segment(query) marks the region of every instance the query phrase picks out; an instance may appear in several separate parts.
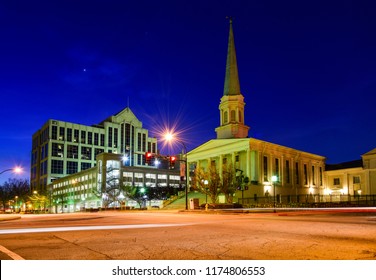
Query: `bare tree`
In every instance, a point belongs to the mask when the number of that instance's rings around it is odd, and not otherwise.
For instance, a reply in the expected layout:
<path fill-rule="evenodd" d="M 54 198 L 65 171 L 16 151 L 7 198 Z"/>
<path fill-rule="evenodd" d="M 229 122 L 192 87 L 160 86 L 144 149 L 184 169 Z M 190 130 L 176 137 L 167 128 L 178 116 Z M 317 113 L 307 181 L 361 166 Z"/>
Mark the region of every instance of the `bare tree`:
<path fill-rule="evenodd" d="M 222 168 L 222 178 L 221 191 L 225 196 L 226 202 L 228 203 L 232 203 L 234 194 L 236 192 L 238 185 L 236 174 L 236 172 L 232 165 L 233 164 L 224 164 Z"/>
<path fill-rule="evenodd" d="M 195 170 L 195 173 L 192 179 L 192 188 L 204 194 L 209 196 L 212 202 L 212 203 L 216 203 L 219 195 L 221 193 L 222 185 L 221 179 L 219 174 L 215 166 L 211 166 L 208 171 L 204 171 L 203 169 L 199 168 Z"/>
<path fill-rule="evenodd" d="M 25 179 L 19 179 L 11 178 L 13 179 L 9 179 L 0 186 L 0 205 L 5 208 L 7 204 L 9 205 L 11 200 L 12 202 L 19 205 L 23 202 L 27 202 L 26 201 L 30 192 L 30 187 L 29 182 Z"/>

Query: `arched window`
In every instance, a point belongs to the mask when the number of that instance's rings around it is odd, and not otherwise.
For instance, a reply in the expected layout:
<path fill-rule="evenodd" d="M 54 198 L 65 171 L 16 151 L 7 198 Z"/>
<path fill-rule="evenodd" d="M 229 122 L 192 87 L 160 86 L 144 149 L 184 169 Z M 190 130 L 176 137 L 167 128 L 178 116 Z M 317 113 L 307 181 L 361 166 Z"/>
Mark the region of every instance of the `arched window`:
<path fill-rule="evenodd" d="M 228 114 L 226 110 L 224 113 L 224 124 L 228 123 Z"/>
<path fill-rule="evenodd" d="M 235 114 L 235 110 L 232 110 L 231 113 L 231 122 L 235 122 L 236 121 L 235 117 L 236 115 Z"/>

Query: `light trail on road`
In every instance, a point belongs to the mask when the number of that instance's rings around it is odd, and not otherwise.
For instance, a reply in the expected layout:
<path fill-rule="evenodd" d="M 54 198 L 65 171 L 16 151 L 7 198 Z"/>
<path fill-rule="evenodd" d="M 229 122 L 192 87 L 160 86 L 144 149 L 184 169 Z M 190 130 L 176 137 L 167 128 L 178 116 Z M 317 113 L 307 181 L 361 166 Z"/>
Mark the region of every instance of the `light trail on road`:
<path fill-rule="evenodd" d="M 109 226 L 86 226 L 64 227 L 59 227 L 37 228 L 32 228 L 12 229 L 0 230 L 0 235 L 9 234 L 35 233 L 55 232 L 78 231 L 102 230 L 121 229 L 132 229 L 149 228 L 172 227 L 177 227 L 193 225 L 194 224 L 138 224 L 136 225 L 115 225 Z"/>

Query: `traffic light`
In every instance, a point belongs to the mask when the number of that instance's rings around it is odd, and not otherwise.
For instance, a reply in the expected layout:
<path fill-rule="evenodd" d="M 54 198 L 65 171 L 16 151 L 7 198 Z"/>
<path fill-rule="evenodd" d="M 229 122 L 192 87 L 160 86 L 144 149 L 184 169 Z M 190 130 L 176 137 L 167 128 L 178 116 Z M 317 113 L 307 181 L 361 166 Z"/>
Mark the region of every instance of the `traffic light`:
<path fill-rule="evenodd" d="M 169 159 L 169 163 L 170 169 L 174 169 L 175 167 L 176 157 L 174 156 L 170 156 Z"/>
<path fill-rule="evenodd" d="M 152 157 L 152 153 L 150 152 L 146 152 L 145 155 L 145 163 L 149 165 L 151 164 Z"/>

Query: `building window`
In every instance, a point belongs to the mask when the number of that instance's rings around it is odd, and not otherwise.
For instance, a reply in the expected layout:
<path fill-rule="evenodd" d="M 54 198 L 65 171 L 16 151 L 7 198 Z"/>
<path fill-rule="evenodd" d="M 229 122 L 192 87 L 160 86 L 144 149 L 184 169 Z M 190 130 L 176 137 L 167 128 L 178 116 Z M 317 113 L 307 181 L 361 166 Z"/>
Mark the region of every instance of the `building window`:
<path fill-rule="evenodd" d="M 73 129 L 69 128 L 67 130 L 67 141 L 72 142 L 72 130 Z"/>
<path fill-rule="evenodd" d="M 92 132 L 88 132 L 88 144 L 91 145 L 92 145 L 93 141 L 92 143 Z"/>
<path fill-rule="evenodd" d="M 353 179 L 353 184 L 360 184 L 360 176 L 354 176 Z"/>
<path fill-rule="evenodd" d="M 73 142 L 74 142 L 78 143 L 79 139 L 79 130 L 78 129 L 74 129 L 74 137 Z"/>
<path fill-rule="evenodd" d="M 223 158 L 222 160 L 222 164 L 226 164 L 227 162 L 227 158 Z"/>
<path fill-rule="evenodd" d="M 231 112 L 230 119 L 231 117 L 231 122 L 235 122 L 236 121 L 236 117 L 235 110 L 232 110 Z"/>
<path fill-rule="evenodd" d="M 52 156 L 55 157 L 64 157 L 64 144 L 54 143 L 52 143 Z"/>
<path fill-rule="evenodd" d="M 295 180 L 296 184 L 299 184 L 300 183 L 299 172 L 299 164 L 300 163 L 296 162 L 295 167 Z"/>
<path fill-rule="evenodd" d="M 141 148 L 142 148 L 141 143 L 141 139 L 142 141 L 141 137 L 141 133 L 138 133 L 137 136 L 137 151 L 142 151 Z"/>
<path fill-rule="evenodd" d="M 279 159 L 277 158 L 275 158 L 275 168 L 274 173 L 273 175 L 277 176 L 277 180 L 279 181 L 279 168 L 280 170 L 279 163 Z"/>
<path fill-rule="evenodd" d="M 104 147 L 105 145 L 105 141 L 104 138 L 105 140 L 105 135 L 104 134 L 100 134 L 100 146 Z"/>
<path fill-rule="evenodd" d="M 289 160 L 286 160 L 285 164 L 285 168 L 286 174 L 285 173 L 286 179 L 286 183 L 288 183 L 289 185 L 290 181 L 290 167 Z"/>
<path fill-rule="evenodd" d="M 117 148 L 118 146 L 118 128 L 114 128 L 114 147 Z"/>
<path fill-rule="evenodd" d="M 83 162 L 81 164 L 81 171 L 91 168 L 91 163 Z"/>
<path fill-rule="evenodd" d="M 334 178 L 333 181 L 333 185 L 338 186 L 340 185 L 340 178 Z"/>
<path fill-rule="evenodd" d="M 81 143 L 85 144 L 86 142 L 86 131 L 81 131 Z"/>
<path fill-rule="evenodd" d="M 307 164 L 304 164 L 304 185 L 308 185 L 308 175 Z"/>
<path fill-rule="evenodd" d="M 65 139 L 65 128 L 64 127 L 60 127 L 59 130 L 59 140 L 64 141 Z"/>
<path fill-rule="evenodd" d="M 224 113 L 224 124 L 228 123 L 228 113 L 226 110 Z"/>
<path fill-rule="evenodd" d="M 104 149 L 102 149 L 96 148 L 94 151 L 95 158 L 98 154 L 100 154 L 104 152 Z"/>
<path fill-rule="evenodd" d="M 263 158 L 263 173 L 264 181 L 267 182 L 268 180 L 268 159 L 265 155 Z"/>
<path fill-rule="evenodd" d="M 78 164 L 77 162 L 67 161 L 67 174 L 73 174 L 78 172 Z"/>
<path fill-rule="evenodd" d="M 91 160 L 92 159 L 91 152 L 92 154 L 92 150 L 91 147 L 81 147 L 81 159 L 87 160 Z"/>
<path fill-rule="evenodd" d="M 113 129 L 114 128 L 110 127 L 108 129 L 108 146 L 111 147 L 112 147 L 113 137 Z"/>
<path fill-rule="evenodd" d="M 67 148 L 67 158 L 77 159 L 78 157 L 78 146 L 72 145 L 68 145 Z"/>
<path fill-rule="evenodd" d="M 316 185 L 315 172 L 315 168 L 316 167 L 312 166 L 312 184 L 315 185 Z"/>
<path fill-rule="evenodd" d="M 323 184 L 323 182 L 322 177 L 323 179 L 322 174 L 323 176 L 322 171 L 322 167 L 320 167 L 319 170 L 319 182 L 321 187 Z"/>
<path fill-rule="evenodd" d="M 57 140 L 57 126 L 53 125 L 52 128 L 52 133 L 51 137 L 53 140 Z"/>
<path fill-rule="evenodd" d="M 236 155 L 235 158 L 235 162 L 238 163 L 239 161 L 239 155 Z"/>
<path fill-rule="evenodd" d="M 99 144 L 99 134 L 98 133 L 94 133 L 94 145 L 98 146 Z"/>
<path fill-rule="evenodd" d="M 146 134 L 142 134 L 142 151 L 146 151 Z"/>
<path fill-rule="evenodd" d="M 63 174 L 63 161 L 61 160 L 52 160 L 51 163 L 51 173 L 54 174 Z"/>

